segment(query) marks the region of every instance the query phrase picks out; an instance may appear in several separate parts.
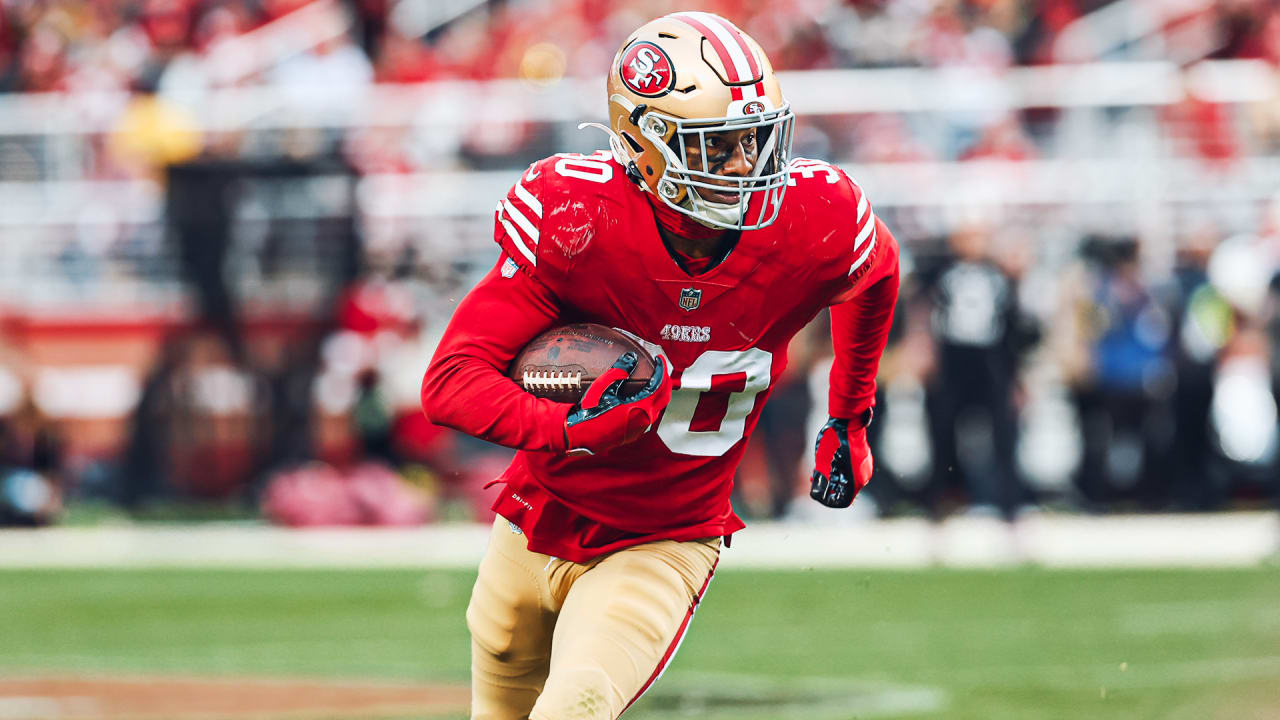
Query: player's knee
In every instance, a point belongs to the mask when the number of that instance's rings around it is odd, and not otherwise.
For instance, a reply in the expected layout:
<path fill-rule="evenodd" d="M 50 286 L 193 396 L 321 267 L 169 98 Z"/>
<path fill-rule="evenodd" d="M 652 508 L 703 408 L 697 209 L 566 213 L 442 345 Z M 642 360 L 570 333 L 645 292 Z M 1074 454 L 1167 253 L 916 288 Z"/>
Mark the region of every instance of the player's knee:
<path fill-rule="evenodd" d="M 467 624 L 474 642 L 479 648 L 499 662 L 510 660 L 517 651 L 517 635 L 515 623 L 477 608 L 473 602 L 466 614 Z"/>
<path fill-rule="evenodd" d="M 614 720 L 625 708 L 624 701 L 605 670 L 593 667 L 582 667 L 569 669 L 556 669 L 530 714 L 530 720 Z"/>

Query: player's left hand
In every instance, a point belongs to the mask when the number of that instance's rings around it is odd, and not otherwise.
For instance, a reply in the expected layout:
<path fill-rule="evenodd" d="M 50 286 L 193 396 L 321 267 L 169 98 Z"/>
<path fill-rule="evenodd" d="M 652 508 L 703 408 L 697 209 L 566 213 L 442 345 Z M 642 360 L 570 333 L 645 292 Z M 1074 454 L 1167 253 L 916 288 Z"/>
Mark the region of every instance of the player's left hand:
<path fill-rule="evenodd" d="M 875 467 L 867 439 L 866 427 L 870 420 L 869 411 L 865 423 L 853 422 L 853 429 L 848 419 L 830 418 L 820 431 L 815 446 L 815 469 L 812 474 L 810 497 L 828 507 L 837 508 L 848 508 L 856 495 L 870 480 Z"/>

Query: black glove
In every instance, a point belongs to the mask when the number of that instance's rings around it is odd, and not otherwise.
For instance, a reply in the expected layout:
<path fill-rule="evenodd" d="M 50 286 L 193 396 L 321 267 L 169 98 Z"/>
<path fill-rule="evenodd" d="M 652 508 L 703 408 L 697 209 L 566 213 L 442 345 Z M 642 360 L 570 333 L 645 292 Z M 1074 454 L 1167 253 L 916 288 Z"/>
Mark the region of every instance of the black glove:
<path fill-rule="evenodd" d="M 815 444 L 815 469 L 812 474 L 810 497 L 826 506 L 834 508 L 845 508 L 850 506 L 856 495 L 871 479 L 874 469 L 873 458 L 867 441 L 866 428 L 872 417 L 872 412 L 869 408 L 851 429 L 849 419 L 830 418 L 821 430 Z"/>

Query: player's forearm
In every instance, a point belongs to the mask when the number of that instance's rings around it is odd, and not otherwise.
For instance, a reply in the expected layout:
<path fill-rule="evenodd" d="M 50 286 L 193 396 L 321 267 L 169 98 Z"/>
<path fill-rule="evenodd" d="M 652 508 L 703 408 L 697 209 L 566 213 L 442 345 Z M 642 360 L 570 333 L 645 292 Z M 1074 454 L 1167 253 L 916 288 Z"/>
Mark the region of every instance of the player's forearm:
<path fill-rule="evenodd" d="M 881 356 L 886 346 L 899 289 L 896 251 L 890 259 L 893 268 L 885 268 L 884 275 L 852 299 L 831 307 L 832 335 L 835 356 L 830 376 L 829 413 L 832 417 L 855 418 L 874 405 L 877 374 Z"/>
<path fill-rule="evenodd" d="M 500 272 L 501 262 L 460 302 L 424 376 L 421 392 L 423 410 L 434 424 L 450 427 L 490 442 L 522 450 L 564 452 L 566 445 L 563 426 L 570 406 L 534 397 L 503 374 L 517 352 L 534 336 L 559 321 L 556 301 L 545 288 L 521 274 L 505 278 Z"/>
<path fill-rule="evenodd" d="M 566 447 L 563 427 L 570 405 L 539 399 L 525 392 L 488 362 L 458 353 L 449 353 L 435 358 L 425 375 L 421 395 L 423 408 L 429 420 L 435 424 L 450 427 L 493 443 L 521 450 L 564 452 Z"/>

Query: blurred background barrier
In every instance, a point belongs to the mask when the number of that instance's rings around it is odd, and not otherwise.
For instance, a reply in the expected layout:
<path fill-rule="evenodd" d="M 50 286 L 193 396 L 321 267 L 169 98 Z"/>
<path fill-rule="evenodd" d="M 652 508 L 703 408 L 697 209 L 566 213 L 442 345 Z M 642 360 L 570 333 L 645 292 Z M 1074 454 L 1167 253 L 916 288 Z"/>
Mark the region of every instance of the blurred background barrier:
<path fill-rule="evenodd" d="M 758 522 L 734 541 L 721 560 L 726 570 L 890 569 L 936 571 L 943 568 L 991 569 L 1064 568 L 1097 570 L 1265 568 L 1280 540 L 1280 526 L 1272 512 L 1223 512 L 1190 518 L 1176 515 L 1094 517 L 1048 514 L 1022 520 L 1013 531 L 997 518 L 955 516 L 937 524 L 925 518 L 895 518 L 874 523 L 810 524 Z M 41 531 L 0 530 L 0 570 L 159 569 L 283 570 L 310 569 L 368 570 L 393 568 L 474 570 L 484 551 L 491 528 L 477 523 L 443 523 L 422 527 L 359 528 L 329 527 L 302 531 L 237 523 L 206 523 L 47 528 Z"/>
<path fill-rule="evenodd" d="M 591 0 L 50 1 L 0 4 L 0 523 L 41 524 L 121 508 L 136 515 L 266 517 L 288 525 L 402 524 L 488 516 L 482 485 L 502 468 L 510 453 L 428 424 L 418 408 L 417 383 L 455 301 L 493 263 L 492 206 L 527 163 L 555 152 L 596 150 L 603 138 L 575 127 L 604 114 L 603 75 L 625 30 L 677 4 Z M 872 437 L 880 469 L 856 517 L 965 514 L 1013 520 L 1041 508 L 1091 511 L 1265 509 L 1280 499 L 1280 281 L 1280 7 L 1252 1 L 994 0 L 924 3 L 902 0 L 727 0 L 679 4 L 724 13 L 769 48 L 797 114 L 796 155 L 836 160 L 861 182 L 904 248 L 904 283 Z M 798 341 L 739 473 L 737 506 L 753 517 L 811 519 L 819 507 L 790 501 L 804 490 L 830 353 L 822 317 Z"/>

